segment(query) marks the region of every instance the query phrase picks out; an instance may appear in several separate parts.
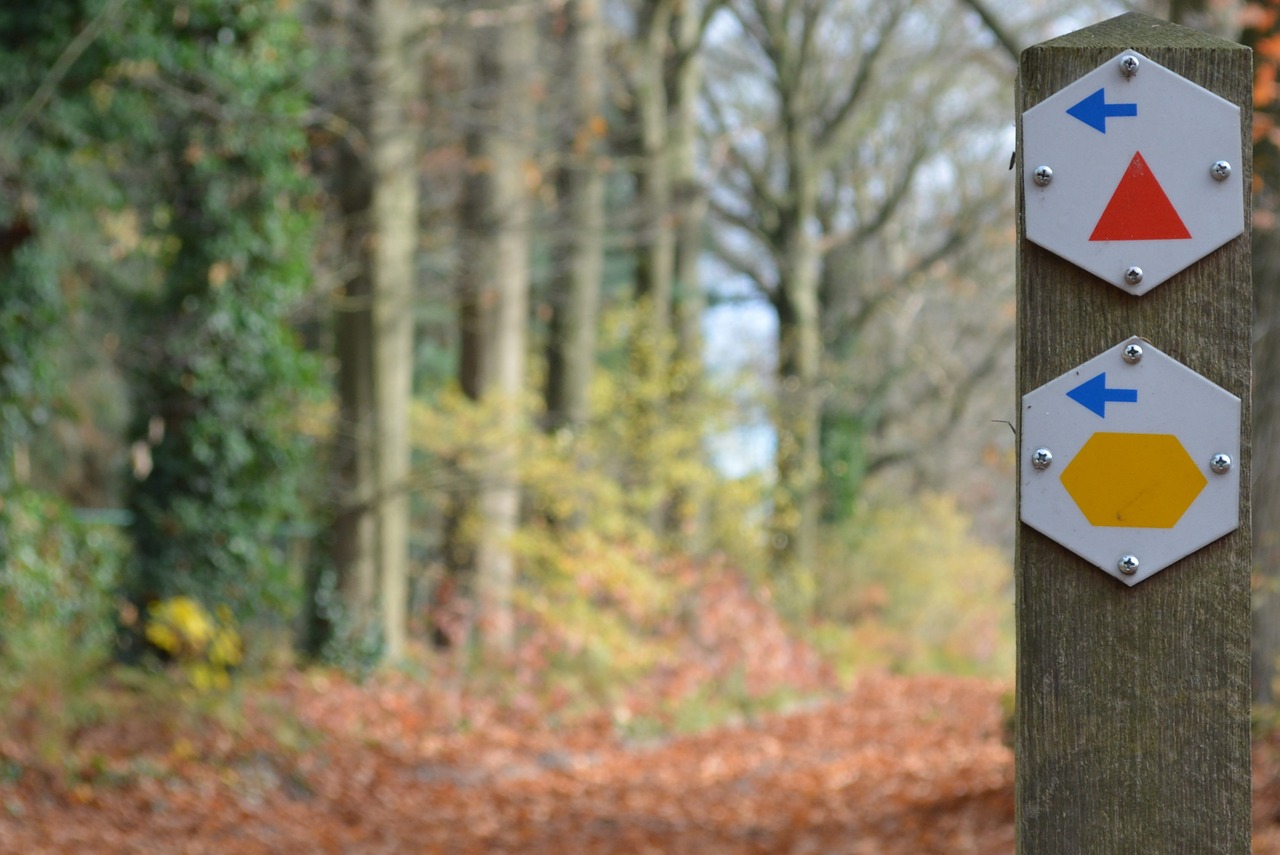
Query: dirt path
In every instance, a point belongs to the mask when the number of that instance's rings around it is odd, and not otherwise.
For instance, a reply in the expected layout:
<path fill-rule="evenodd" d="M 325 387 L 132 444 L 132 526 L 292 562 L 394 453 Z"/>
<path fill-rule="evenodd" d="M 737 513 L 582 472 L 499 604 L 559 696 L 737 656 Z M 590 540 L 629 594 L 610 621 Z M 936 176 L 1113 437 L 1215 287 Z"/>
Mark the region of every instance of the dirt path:
<path fill-rule="evenodd" d="M 492 853 L 610 855 L 745 853 L 847 855 L 1013 854 L 1013 761 L 1000 736 L 999 683 L 951 678 L 866 678 L 840 701 L 659 744 L 623 744 L 604 720 L 562 732 L 509 712 L 476 713 L 469 728 L 439 727 L 427 697 L 407 689 L 379 690 L 299 678 L 272 694 L 270 702 L 291 710 L 304 724 L 294 733 L 277 723 L 234 738 L 213 728 L 201 733 L 163 732 L 167 753 L 147 753 L 156 734 L 112 730 L 83 739 L 86 752 L 115 747 L 120 756 L 98 753 L 96 777 L 65 787 L 9 762 L 0 787 L 0 853 Z M 1259 825 L 1255 852 L 1280 854 L 1277 835 L 1277 749 L 1258 747 L 1255 781 Z"/>
<path fill-rule="evenodd" d="M 622 744 L 602 726 L 560 735 L 533 722 L 491 721 L 463 732 L 432 729 L 411 695 L 384 693 L 375 697 L 349 686 L 316 689 L 297 682 L 286 701 L 308 721 L 311 744 L 289 753 L 251 740 L 218 748 L 219 736 L 179 735 L 168 753 L 152 760 L 149 775 L 136 754 L 115 772 L 108 759 L 98 780 L 61 788 L 26 773 L 0 788 L 0 853 L 82 852 L 567 853 L 878 853 L 1012 853 L 1012 779 L 1010 754 L 999 738 L 998 687 L 985 682 L 937 678 L 864 680 L 841 702 L 654 745 Z"/>

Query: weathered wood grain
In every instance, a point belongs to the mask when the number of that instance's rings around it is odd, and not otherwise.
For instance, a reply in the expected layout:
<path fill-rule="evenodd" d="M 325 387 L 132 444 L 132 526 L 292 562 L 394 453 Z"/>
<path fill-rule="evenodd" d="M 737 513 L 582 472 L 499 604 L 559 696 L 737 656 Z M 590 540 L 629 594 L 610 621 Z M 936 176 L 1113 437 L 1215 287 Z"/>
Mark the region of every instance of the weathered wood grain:
<path fill-rule="evenodd" d="M 1158 855 L 1224 853 L 1244 855 L 1250 851 L 1250 581 L 1249 474 L 1251 278 L 1248 230 L 1240 237 L 1142 297 L 1134 297 L 1026 241 L 1022 218 L 1023 188 L 1019 183 L 1017 392 L 1020 396 L 1132 335 L 1143 335 L 1163 351 L 1243 399 L 1241 528 L 1130 589 L 1024 524 L 1019 526 L 1016 559 L 1018 639 L 1016 738 L 1018 851 L 1023 855 Z M 1129 14 L 1025 50 L 1020 61 L 1018 115 L 1126 48 L 1140 53 L 1242 107 L 1246 212 L 1250 182 L 1251 52 L 1242 46 L 1142 15 Z"/>

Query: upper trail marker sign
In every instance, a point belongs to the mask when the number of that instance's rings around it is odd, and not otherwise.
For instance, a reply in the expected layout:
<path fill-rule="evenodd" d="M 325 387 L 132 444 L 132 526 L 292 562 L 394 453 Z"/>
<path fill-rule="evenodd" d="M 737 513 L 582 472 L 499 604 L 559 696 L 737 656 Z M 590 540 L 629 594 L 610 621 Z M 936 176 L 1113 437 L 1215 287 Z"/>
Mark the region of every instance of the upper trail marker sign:
<path fill-rule="evenodd" d="M 1132 50 L 1122 52 L 1022 114 L 1026 238 L 1134 295 L 1143 294 L 1245 231 L 1240 108 Z"/>

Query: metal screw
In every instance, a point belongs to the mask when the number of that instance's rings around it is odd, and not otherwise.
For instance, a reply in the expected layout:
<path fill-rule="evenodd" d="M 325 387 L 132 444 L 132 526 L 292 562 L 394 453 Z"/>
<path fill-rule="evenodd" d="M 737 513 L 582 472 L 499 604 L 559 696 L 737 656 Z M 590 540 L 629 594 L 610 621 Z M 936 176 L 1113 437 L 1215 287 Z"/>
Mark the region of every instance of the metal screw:
<path fill-rule="evenodd" d="M 1123 349 L 1123 358 L 1126 363 L 1135 364 L 1141 360 L 1143 356 L 1143 349 L 1138 343 L 1130 343 Z"/>
<path fill-rule="evenodd" d="M 1043 470 L 1049 467 L 1052 462 L 1053 456 L 1050 450 L 1042 447 L 1037 449 L 1032 453 L 1031 460 L 1033 467 L 1038 470 Z"/>
<path fill-rule="evenodd" d="M 1122 574 L 1131 576 L 1137 572 L 1140 563 L 1138 558 L 1134 555 L 1130 554 L 1126 554 L 1119 559 L 1118 568 Z"/>
<path fill-rule="evenodd" d="M 1141 268 L 1137 266 L 1129 266 L 1124 272 L 1124 278 L 1126 283 L 1130 285 L 1137 285 L 1143 280 L 1143 272 Z"/>
<path fill-rule="evenodd" d="M 1126 77 L 1133 77 L 1137 72 L 1140 64 L 1137 57 L 1132 55 L 1124 55 L 1119 62 L 1121 72 Z"/>
<path fill-rule="evenodd" d="M 1213 178 L 1219 181 L 1224 181 L 1230 176 L 1232 169 L 1230 163 L 1224 160 L 1219 160 L 1211 165 L 1211 174 Z"/>
<path fill-rule="evenodd" d="M 1210 466 L 1213 472 L 1219 474 L 1225 474 L 1232 468 L 1233 462 L 1231 457 L 1224 453 L 1218 453 L 1213 456 L 1210 463 Z"/>
<path fill-rule="evenodd" d="M 1053 172 L 1052 168 L 1046 165 L 1040 165 L 1034 170 L 1033 177 L 1034 183 L 1042 187 L 1047 186 L 1052 182 L 1053 176 Z"/>

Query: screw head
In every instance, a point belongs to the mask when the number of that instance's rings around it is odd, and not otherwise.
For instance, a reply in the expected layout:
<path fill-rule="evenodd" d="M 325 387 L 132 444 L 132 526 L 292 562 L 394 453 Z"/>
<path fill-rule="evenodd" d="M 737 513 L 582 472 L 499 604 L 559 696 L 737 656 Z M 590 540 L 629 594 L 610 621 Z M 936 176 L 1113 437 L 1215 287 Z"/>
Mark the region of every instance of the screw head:
<path fill-rule="evenodd" d="M 1225 474 L 1231 470 L 1233 463 L 1232 458 L 1228 455 L 1224 453 L 1218 453 L 1213 456 L 1210 462 L 1210 467 L 1213 472 L 1217 474 Z"/>
<path fill-rule="evenodd" d="M 1137 57 L 1132 55 L 1125 55 L 1119 61 L 1119 66 L 1122 74 L 1126 77 L 1132 77 L 1137 73 L 1140 63 Z"/>
<path fill-rule="evenodd" d="M 1130 554 L 1126 554 L 1119 559 L 1118 564 L 1118 568 L 1121 573 L 1125 575 L 1132 575 L 1136 573 L 1139 568 L 1140 563 L 1138 558 L 1134 555 Z"/>
<path fill-rule="evenodd" d="M 1031 462 L 1034 468 L 1038 470 L 1043 470 L 1047 468 L 1051 465 L 1053 458 L 1052 452 L 1049 449 L 1041 447 L 1034 450 L 1031 456 Z"/>
<path fill-rule="evenodd" d="M 1052 182 L 1053 176 L 1053 172 L 1052 168 L 1046 165 L 1040 165 L 1034 170 L 1033 177 L 1034 183 L 1042 187 L 1047 186 Z"/>
<path fill-rule="evenodd" d="M 1213 178 L 1219 181 L 1225 181 L 1231 175 L 1232 169 L 1231 164 L 1224 160 L 1218 160 L 1212 164 L 1210 171 Z"/>
<path fill-rule="evenodd" d="M 1129 266 L 1124 272 L 1124 279 L 1127 284 L 1134 285 L 1141 283 L 1143 276 L 1143 272 L 1141 268 L 1137 266 Z"/>
<path fill-rule="evenodd" d="M 1135 364 L 1142 360 L 1143 354 L 1143 349 L 1138 343 L 1131 343 L 1123 349 L 1123 358 L 1126 363 Z"/>

